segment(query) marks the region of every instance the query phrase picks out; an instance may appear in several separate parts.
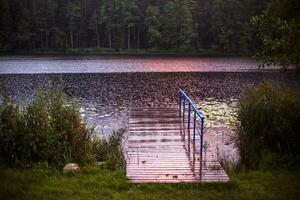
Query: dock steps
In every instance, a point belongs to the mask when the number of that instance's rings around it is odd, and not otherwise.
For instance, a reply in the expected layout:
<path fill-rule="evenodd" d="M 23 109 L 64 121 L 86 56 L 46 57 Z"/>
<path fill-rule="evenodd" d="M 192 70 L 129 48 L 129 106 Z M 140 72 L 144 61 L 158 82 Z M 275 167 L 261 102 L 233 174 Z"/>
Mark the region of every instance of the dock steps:
<path fill-rule="evenodd" d="M 196 145 L 193 150 L 194 153 L 188 152 L 188 145 L 182 133 L 178 108 L 169 108 L 135 108 L 130 111 L 129 118 L 129 130 L 126 148 L 126 176 L 130 182 L 137 183 L 176 183 L 185 182 L 189 183 L 200 182 L 226 182 L 230 179 L 220 165 L 212 151 L 206 151 L 203 157 L 202 170 L 200 173 L 200 158 L 199 147 Z"/>

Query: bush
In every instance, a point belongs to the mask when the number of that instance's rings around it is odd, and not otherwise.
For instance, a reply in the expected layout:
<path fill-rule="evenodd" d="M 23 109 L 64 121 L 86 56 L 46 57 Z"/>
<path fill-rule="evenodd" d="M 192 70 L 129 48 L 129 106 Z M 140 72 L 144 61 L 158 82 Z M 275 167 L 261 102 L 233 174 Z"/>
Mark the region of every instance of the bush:
<path fill-rule="evenodd" d="M 80 53 L 87 54 L 92 53 L 90 54 L 97 53 L 114 53 L 115 51 L 114 49 L 110 48 L 69 48 L 65 50 L 65 53 L 69 54 L 73 54 L 73 53 L 77 54 Z"/>
<path fill-rule="evenodd" d="M 120 131 L 114 132 L 113 133 L 108 140 L 101 139 L 97 138 L 92 141 L 92 153 L 95 157 L 96 160 L 100 162 L 104 162 L 103 167 L 111 170 L 124 169 L 125 165 L 125 161 L 122 150 L 121 146 L 122 141 L 122 137 L 125 130 L 121 129 Z"/>
<path fill-rule="evenodd" d="M 81 119 L 78 104 L 74 101 L 69 105 L 67 105 L 65 96 L 60 89 L 55 88 L 47 91 L 39 91 L 36 98 L 25 107 L 18 106 L 10 102 L 8 98 L 3 97 L 0 107 L 0 163 L 7 163 L 12 166 L 18 165 L 27 166 L 37 162 L 45 162 L 56 165 L 62 165 L 68 162 L 76 162 L 81 163 L 86 161 L 89 157 L 89 145 L 94 129 L 90 127 Z"/>
<path fill-rule="evenodd" d="M 246 168 L 253 169 L 258 167 L 262 158 L 264 157 L 264 152 L 269 152 L 281 155 L 288 155 L 294 157 L 296 160 L 300 153 L 300 148 L 297 147 L 300 143 L 300 136 L 299 132 L 300 128 L 300 93 L 299 89 L 294 89 L 283 86 L 276 85 L 266 82 L 265 82 L 246 92 L 239 102 L 238 107 L 238 118 L 237 129 L 241 162 Z"/>

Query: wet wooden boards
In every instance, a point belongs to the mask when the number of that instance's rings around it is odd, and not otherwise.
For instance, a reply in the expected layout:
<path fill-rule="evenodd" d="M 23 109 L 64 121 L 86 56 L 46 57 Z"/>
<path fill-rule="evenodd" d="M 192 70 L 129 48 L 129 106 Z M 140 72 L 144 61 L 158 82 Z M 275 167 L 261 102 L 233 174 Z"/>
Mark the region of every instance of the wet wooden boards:
<path fill-rule="evenodd" d="M 193 153 L 188 151 L 187 143 L 183 136 L 180 124 L 178 109 L 174 108 L 135 108 L 130 111 L 129 120 L 129 131 L 126 144 L 126 176 L 132 183 L 167 183 L 190 182 L 225 182 L 229 180 L 228 176 L 222 168 L 213 154 L 213 151 L 206 149 L 203 158 L 202 173 L 200 173 L 199 148 L 199 146 L 194 146 L 195 158 Z"/>

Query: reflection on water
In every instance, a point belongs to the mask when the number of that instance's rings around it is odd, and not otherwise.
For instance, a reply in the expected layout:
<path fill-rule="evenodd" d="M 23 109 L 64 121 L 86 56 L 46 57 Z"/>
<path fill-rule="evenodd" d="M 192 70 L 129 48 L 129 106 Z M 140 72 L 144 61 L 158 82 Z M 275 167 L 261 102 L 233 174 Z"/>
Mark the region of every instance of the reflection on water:
<path fill-rule="evenodd" d="M 221 72 L 229 71 L 233 72 L 249 71 L 258 71 L 258 67 L 259 63 L 249 58 L 230 57 L 206 58 L 170 58 L 148 57 L 115 57 L 93 56 L 13 56 L 2 56 L 0 59 L 0 74 L 20 74 L 63 73 L 101 73 L 124 72 L 210 72 L 214 71 Z M 273 69 L 277 69 L 279 68 L 274 66 Z"/>
<path fill-rule="evenodd" d="M 96 134 L 101 137 L 108 138 L 109 135 L 114 131 L 123 128 L 127 128 L 128 126 L 128 115 L 127 110 L 123 107 L 121 107 L 112 112 L 106 112 L 104 111 L 100 112 L 97 108 L 90 104 L 91 105 L 82 105 L 81 103 L 82 107 L 81 106 L 80 111 L 82 118 L 86 120 L 88 124 L 94 126 Z"/>

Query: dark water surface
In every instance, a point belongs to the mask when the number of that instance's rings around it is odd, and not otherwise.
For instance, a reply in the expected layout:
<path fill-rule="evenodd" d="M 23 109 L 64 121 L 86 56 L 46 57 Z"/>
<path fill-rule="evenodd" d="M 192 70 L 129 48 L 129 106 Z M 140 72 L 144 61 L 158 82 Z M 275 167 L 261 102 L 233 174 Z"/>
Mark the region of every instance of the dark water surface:
<path fill-rule="evenodd" d="M 244 58 L 125 58 L 116 59 L 116 57 L 108 58 L 93 56 L 86 56 L 82 57 L 0 57 L 0 84 L 5 86 L 10 97 L 16 102 L 24 104 L 32 99 L 39 88 L 46 88 L 50 82 L 54 84 L 61 84 L 69 99 L 76 97 L 80 103 L 82 116 L 92 125 L 96 126 L 97 133 L 105 137 L 109 135 L 113 130 L 128 126 L 128 112 L 131 107 L 139 107 L 178 106 L 178 88 L 185 90 L 202 110 L 206 119 L 206 134 L 211 136 L 208 139 L 213 146 L 223 145 L 223 149 L 233 150 L 233 144 L 227 136 L 224 140 L 224 135 L 231 135 L 235 119 L 236 107 L 236 102 L 245 89 L 252 87 L 262 81 L 267 80 L 280 83 L 286 83 L 296 87 L 300 85 L 298 77 L 293 71 L 282 73 L 275 69 L 267 70 L 258 70 L 258 63 L 250 59 Z"/>
<path fill-rule="evenodd" d="M 221 110 L 231 112 L 230 106 L 241 95 L 242 91 L 264 80 L 269 80 L 277 82 L 288 82 L 294 85 L 298 84 L 297 77 L 292 73 L 283 73 L 273 72 L 261 73 L 257 72 L 253 73 L 245 72 L 198 72 L 196 73 L 141 73 L 79 74 L 20 74 L 0 75 L 0 84 L 5 85 L 9 95 L 13 99 L 17 102 L 23 104 L 32 99 L 39 88 L 46 88 L 50 82 L 54 84 L 61 84 L 64 90 L 70 99 L 74 97 L 78 99 L 82 108 L 82 114 L 86 117 L 89 122 L 105 129 L 100 131 L 109 130 L 127 125 L 126 117 L 128 110 L 132 107 L 138 107 L 176 106 L 178 101 L 178 88 L 184 89 L 196 103 L 205 105 L 203 109 L 208 109 L 206 112 L 212 111 L 217 108 L 218 113 L 213 114 L 208 114 L 211 119 L 220 115 L 229 117 L 228 113 L 220 114 Z M 215 119 L 213 123 L 224 123 Z"/>

